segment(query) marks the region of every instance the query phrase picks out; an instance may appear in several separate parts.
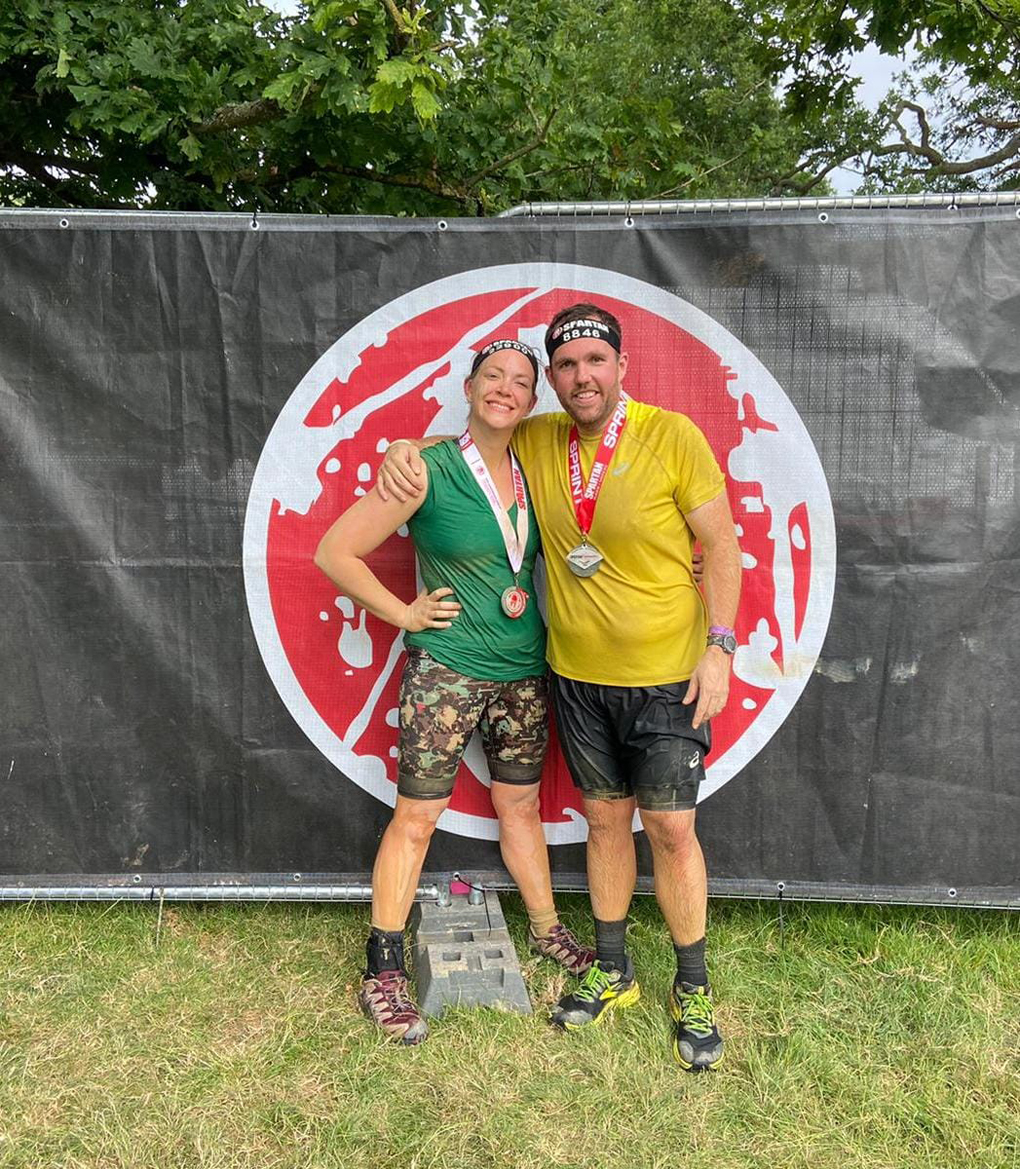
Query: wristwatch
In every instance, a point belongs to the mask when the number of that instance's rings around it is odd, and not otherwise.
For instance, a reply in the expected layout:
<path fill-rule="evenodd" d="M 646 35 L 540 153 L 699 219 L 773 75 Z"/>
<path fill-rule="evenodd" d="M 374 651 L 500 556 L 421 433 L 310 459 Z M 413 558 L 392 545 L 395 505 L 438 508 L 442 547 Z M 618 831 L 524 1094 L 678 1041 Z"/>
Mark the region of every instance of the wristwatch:
<path fill-rule="evenodd" d="M 720 648 L 728 655 L 734 654 L 737 647 L 737 643 L 734 630 L 712 626 L 707 639 L 707 647 L 716 646 Z"/>

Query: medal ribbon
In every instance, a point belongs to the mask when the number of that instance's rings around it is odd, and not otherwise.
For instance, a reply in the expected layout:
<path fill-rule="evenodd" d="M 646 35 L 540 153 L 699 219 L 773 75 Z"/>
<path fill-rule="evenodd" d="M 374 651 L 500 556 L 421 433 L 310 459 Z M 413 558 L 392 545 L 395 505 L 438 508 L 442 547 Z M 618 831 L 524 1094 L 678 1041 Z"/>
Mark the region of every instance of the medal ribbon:
<path fill-rule="evenodd" d="M 622 395 L 604 432 L 586 483 L 583 479 L 579 449 L 579 437 L 576 423 L 571 429 L 568 446 L 568 476 L 575 514 L 585 543 L 593 522 L 597 501 L 607 471 L 626 425 L 627 397 Z"/>
<path fill-rule="evenodd" d="M 483 491 L 499 526 L 515 581 L 522 565 L 529 532 L 528 502 L 522 473 L 512 451 L 508 450 L 510 459 L 515 500 L 517 505 L 516 531 L 511 524 L 490 474 L 469 432 L 465 433 L 457 440 L 461 453 Z"/>

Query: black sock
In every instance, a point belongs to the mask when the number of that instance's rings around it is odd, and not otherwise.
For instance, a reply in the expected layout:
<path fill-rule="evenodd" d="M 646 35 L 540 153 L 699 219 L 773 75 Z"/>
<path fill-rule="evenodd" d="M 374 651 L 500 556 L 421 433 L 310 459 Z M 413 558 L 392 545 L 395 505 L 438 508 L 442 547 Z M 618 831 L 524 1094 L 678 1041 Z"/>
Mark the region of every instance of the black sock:
<path fill-rule="evenodd" d="M 603 968 L 612 967 L 622 970 L 626 968 L 625 942 L 627 923 L 626 918 L 618 921 L 603 921 L 595 918 L 595 927 L 597 959 Z"/>
<path fill-rule="evenodd" d="M 404 938 L 403 931 L 385 931 L 372 926 L 366 946 L 367 966 L 368 975 L 375 976 L 384 971 L 404 970 Z"/>
<path fill-rule="evenodd" d="M 683 982 L 699 987 L 708 985 L 708 979 L 705 958 L 705 937 L 688 945 L 680 945 L 674 942 L 674 949 L 677 961 L 677 969 L 676 982 Z"/>

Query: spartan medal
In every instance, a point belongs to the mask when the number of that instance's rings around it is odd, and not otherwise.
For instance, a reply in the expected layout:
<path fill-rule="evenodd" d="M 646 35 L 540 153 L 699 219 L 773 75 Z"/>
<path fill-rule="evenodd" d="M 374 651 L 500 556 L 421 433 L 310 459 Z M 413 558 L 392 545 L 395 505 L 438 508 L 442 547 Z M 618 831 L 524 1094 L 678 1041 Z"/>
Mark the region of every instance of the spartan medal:
<path fill-rule="evenodd" d="M 566 558 L 569 568 L 577 577 L 589 577 L 595 574 L 598 570 L 604 557 L 594 546 L 584 541 L 567 553 Z"/>
<path fill-rule="evenodd" d="M 517 585 L 506 588 L 503 592 L 500 601 L 502 610 L 509 618 L 514 619 L 519 618 L 525 612 L 528 601 L 528 595 L 526 591 Z"/>

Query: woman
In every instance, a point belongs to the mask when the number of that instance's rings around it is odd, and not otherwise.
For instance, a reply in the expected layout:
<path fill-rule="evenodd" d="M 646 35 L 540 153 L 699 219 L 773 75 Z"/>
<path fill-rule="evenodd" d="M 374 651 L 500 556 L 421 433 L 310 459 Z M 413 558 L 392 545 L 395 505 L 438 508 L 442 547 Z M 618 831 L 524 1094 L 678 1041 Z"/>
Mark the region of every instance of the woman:
<path fill-rule="evenodd" d="M 467 430 L 458 441 L 442 442 L 424 452 L 426 489 L 404 502 L 382 499 L 375 489 L 348 509 L 323 537 L 314 561 L 341 590 L 370 612 L 407 632 L 408 659 L 402 678 L 399 705 L 398 795 L 393 817 L 382 838 L 373 871 L 372 922 L 360 999 L 364 1011 L 388 1034 L 406 1045 L 422 1042 L 428 1029 L 409 992 L 403 952 L 403 931 L 436 822 L 449 803 L 461 757 L 473 731 L 479 727 L 490 769 L 492 802 L 499 821 L 501 853 L 528 909 L 531 947 L 575 974 L 585 974 L 594 956 L 559 921 L 554 905 L 548 856 L 539 814 L 538 789 L 547 742 L 545 630 L 535 602 L 531 576 L 540 541 L 523 477 L 509 446 L 514 427 L 535 406 L 538 363 L 533 351 L 516 341 L 499 339 L 477 353 L 463 390 L 470 409 Z M 407 604 L 378 581 L 363 559 L 406 523 L 415 543 L 424 589 Z"/>

